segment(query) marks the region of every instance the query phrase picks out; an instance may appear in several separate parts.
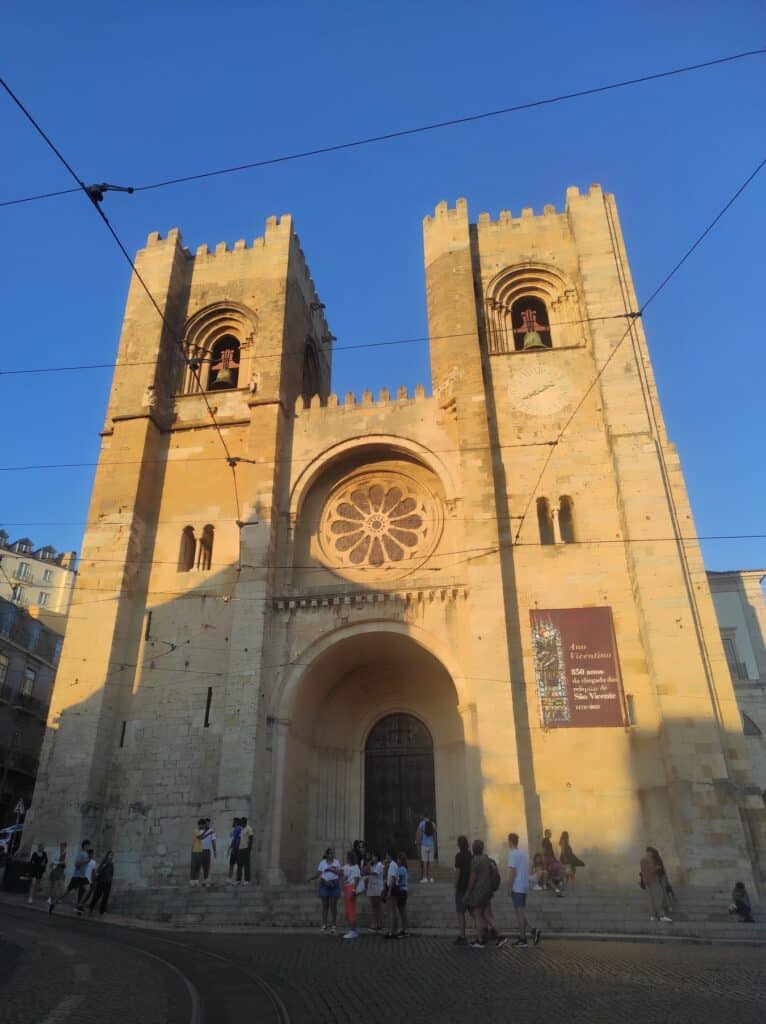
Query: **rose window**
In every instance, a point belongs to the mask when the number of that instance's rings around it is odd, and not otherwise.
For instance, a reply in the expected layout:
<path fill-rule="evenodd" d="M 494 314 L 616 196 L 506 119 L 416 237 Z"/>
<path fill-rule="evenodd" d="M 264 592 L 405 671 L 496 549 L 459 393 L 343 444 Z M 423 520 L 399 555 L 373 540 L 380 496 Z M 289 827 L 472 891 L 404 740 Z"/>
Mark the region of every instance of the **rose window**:
<path fill-rule="evenodd" d="M 404 475 L 388 473 L 385 477 L 366 475 L 342 486 L 330 499 L 325 508 L 320 535 L 320 542 L 328 562 L 334 567 L 387 570 L 408 567 L 413 559 L 420 559 L 430 552 L 435 531 L 436 512 L 432 498 Z"/>

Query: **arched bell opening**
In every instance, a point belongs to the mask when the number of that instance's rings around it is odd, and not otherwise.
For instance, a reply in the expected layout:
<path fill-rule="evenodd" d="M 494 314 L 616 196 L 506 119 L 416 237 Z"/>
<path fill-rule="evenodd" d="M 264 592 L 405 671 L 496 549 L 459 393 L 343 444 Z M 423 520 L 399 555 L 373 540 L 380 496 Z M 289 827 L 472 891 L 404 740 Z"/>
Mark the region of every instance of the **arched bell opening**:
<path fill-rule="evenodd" d="M 523 296 L 514 302 L 511 309 L 511 319 L 514 342 L 514 350 L 519 351 L 527 351 L 552 347 L 549 316 L 545 303 L 541 298 L 533 296 Z"/>
<path fill-rule="evenodd" d="M 213 344 L 211 351 L 207 388 L 209 391 L 231 389 L 238 387 L 240 348 L 239 342 L 231 335 L 225 335 Z"/>

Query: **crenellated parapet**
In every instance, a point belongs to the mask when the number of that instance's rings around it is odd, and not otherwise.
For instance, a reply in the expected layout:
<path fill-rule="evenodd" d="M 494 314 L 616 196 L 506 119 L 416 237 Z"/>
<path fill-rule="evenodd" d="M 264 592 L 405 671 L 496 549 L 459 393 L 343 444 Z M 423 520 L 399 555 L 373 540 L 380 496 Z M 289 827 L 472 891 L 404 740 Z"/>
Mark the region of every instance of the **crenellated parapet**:
<path fill-rule="evenodd" d="M 296 416 L 317 410 L 334 409 L 346 410 L 351 409 L 379 407 L 394 407 L 399 405 L 433 401 L 432 397 L 426 395 L 425 388 L 422 384 L 417 384 L 411 394 L 406 386 L 399 387 L 393 396 L 388 388 L 380 389 L 377 400 L 371 390 L 363 391 L 359 402 L 354 392 L 347 392 L 344 397 L 332 392 L 324 401 L 318 394 L 313 396 L 310 401 L 306 401 L 302 396 L 298 397 L 295 403 L 294 412 Z"/>

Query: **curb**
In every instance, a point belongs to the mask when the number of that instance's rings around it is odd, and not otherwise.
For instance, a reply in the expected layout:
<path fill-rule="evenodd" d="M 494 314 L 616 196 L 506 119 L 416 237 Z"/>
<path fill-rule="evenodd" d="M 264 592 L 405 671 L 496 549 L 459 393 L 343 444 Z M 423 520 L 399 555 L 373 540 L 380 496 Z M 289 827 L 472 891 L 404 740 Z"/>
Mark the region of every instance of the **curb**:
<path fill-rule="evenodd" d="M 543 930 L 545 941 L 578 941 L 673 944 L 678 943 L 697 945 L 721 945 L 751 947 L 766 947 L 766 934 L 762 936 L 754 935 L 738 938 L 716 935 L 701 935 L 697 933 L 680 934 L 659 931 L 651 932 L 588 932 Z M 107 914 L 107 923 L 130 930 L 143 930 L 166 933 L 187 934 L 293 935 L 322 936 L 318 926 L 310 927 L 240 925 L 177 925 L 121 915 Z M 0 903 L 12 906 L 27 907 L 36 913 L 48 913 L 45 903 L 31 905 L 0 892 Z M 439 928 L 418 928 L 412 935 L 454 939 L 454 930 Z M 79 920 L 94 922 L 102 919 L 85 915 Z M 71 917 L 77 919 L 72 912 Z"/>

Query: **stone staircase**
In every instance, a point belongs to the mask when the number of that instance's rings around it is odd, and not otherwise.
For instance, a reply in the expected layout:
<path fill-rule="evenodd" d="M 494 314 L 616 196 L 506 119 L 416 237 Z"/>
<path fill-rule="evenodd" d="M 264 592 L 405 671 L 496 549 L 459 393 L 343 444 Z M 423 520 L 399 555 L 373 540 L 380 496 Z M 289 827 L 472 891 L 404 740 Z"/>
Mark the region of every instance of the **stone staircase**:
<path fill-rule="evenodd" d="M 528 902 L 529 919 L 548 933 L 671 936 L 705 939 L 745 939 L 766 942 L 766 922 L 755 907 L 756 925 L 746 925 L 728 914 L 729 893 L 725 891 L 685 890 L 679 893 L 672 924 L 650 922 L 645 896 L 639 888 L 595 891 L 582 885 L 558 898 L 551 892 L 530 892 Z M 181 929 L 237 929 L 270 928 L 291 929 L 318 928 L 322 910 L 314 885 L 288 885 L 280 887 L 232 886 L 220 881 L 209 888 L 170 886 L 116 890 L 109 905 L 116 914 Z M 409 891 L 408 912 L 412 930 L 455 933 L 454 897 L 451 883 L 439 881 L 426 885 L 414 884 Z M 492 903 L 496 918 L 504 930 L 513 930 L 514 912 L 502 888 Z M 365 928 L 372 922 L 367 898 L 358 898 L 359 927 Z M 339 900 L 338 921 L 343 924 L 342 905 Z"/>

